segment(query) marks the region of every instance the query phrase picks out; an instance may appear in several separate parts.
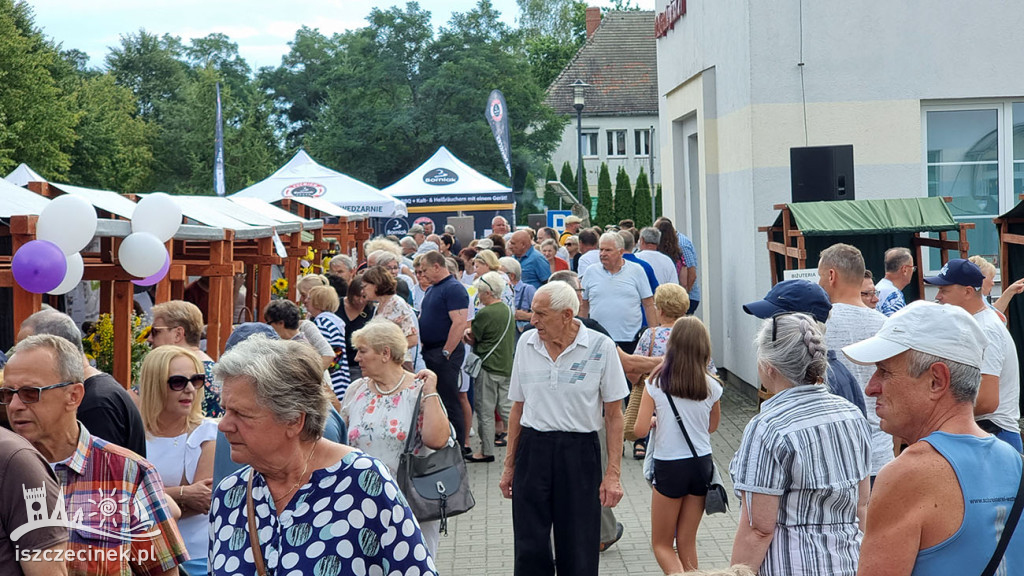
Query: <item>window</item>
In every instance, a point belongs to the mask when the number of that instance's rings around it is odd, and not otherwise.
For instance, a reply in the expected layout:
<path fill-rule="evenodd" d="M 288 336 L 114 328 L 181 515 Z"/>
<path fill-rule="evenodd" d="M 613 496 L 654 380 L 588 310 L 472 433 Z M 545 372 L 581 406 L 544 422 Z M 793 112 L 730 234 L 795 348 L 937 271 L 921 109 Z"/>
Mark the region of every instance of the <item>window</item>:
<path fill-rule="evenodd" d="M 607 154 L 609 157 L 622 156 L 626 156 L 626 130 L 609 130 L 607 133 Z"/>
<path fill-rule="evenodd" d="M 650 156 L 650 145 L 651 133 L 649 129 L 639 129 L 634 131 L 635 156 Z"/>
<path fill-rule="evenodd" d="M 597 157 L 599 153 L 598 150 L 598 132 L 594 131 L 588 132 L 584 130 L 581 134 L 581 147 L 582 155 L 586 157 Z"/>
<path fill-rule="evenodd" d="M 925 113 L 925 136 L 927 168 L 927 192 L 929 197 L 952 197 L 950 208 L 955 220 L 975 223 L 975 229 L 967 231 L 971 254 L 979 254 L 998 263 L 998 234 L 991 219 L 1013 206 L 1015 195 L 1005 183 L 1015 174 L 1021 173 L 1022 184 L 1018 186 L 1014 178 L 1014 188 L 1021 190 L 1024 186 L 1024 146 L 1015 146 L 1008 134 L 1015 131 L 1009 123 L 1015 110 L 1019 124 L 1024 124 L 1024 103 L 1008 105 L 996 104 L 928 108 Z M 937 250 L 930 250 L 930 262 L 938 262 Z M 1016 161 L 1009 167 L 1006 158 L 1022 159 L 1019 166 Z M 937 269 L 937 265 L 929 263 L 929 268 Z M 1011 157 L 1008 148 L 1015 148 Z"/>

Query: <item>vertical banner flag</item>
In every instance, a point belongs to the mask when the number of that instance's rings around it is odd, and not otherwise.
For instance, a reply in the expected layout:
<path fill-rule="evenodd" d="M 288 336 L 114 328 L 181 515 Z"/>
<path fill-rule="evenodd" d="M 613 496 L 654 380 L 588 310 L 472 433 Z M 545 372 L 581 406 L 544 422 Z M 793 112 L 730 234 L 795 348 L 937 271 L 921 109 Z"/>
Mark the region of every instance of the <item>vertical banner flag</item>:
<path fill-rule="evenodd" d="M 223 134 L 222 121 L 222 112 L 219 82 L 216 85 L 216 110 L 215 143 L 214 180 L 214 186 L 217 196 L 221 197 L 225 196 L 224 168 Z"/>
<path fill-rule="evenodd" d="M 485 115 L 494 135 L 496 142 L 505 164 L 509 177 L 512 177 L 510 158 L 510 139 L 507 104 L 501 90 L 493 90 L 490 94 Z"/>

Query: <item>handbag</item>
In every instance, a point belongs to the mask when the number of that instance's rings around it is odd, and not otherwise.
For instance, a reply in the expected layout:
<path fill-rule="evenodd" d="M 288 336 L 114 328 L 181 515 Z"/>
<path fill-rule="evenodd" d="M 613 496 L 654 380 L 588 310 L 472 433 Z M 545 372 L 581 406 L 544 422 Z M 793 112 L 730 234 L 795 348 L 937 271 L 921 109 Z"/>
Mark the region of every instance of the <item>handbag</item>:
<path fill-rule="evenodd" d="M 253 503 L 252 490 L 253 480 L 256 473 L 254 469 L 250 469 L 250 475 L 247 483 L 246 500 L 247 498 L 246 510 L 248 519 L 249 537 L 255 567 L 257 576 L 266 576 L 267 573 L 258 534 L 255 517 L 254 502 Z"/>
<path fill-rule="evenodd" d="M 1013 533 L 1018 524 L 1024 505 L 1024 469 L 1022 469 L 1022 474 L 1017 493 L 1011 510 L 994 553 L 986 567 L 982 573 L 982 576 L 993 576 L 998 568 L 1001 562 Z"/>
<path fill-rule="evenodd" d="M 728 512 L 728 500 L 727 493 L 723 484 L 717 467 L 712 459 L 712 471 L 709 479 L 707 483 L 707 493 L 705 501 L 705 512 L 709 515 Z M 683 423 L 680 415 L 671 396 L 666 394 L 671 408 L 676 420 L 693 455 L 696 456 L 696 451 Z"/>
<path fill-rule="evenodd" d="M 463 371 L 467 373 L 470 377 L 475 378 L 479 375 L 483 362 L 490 357 L 503 340 L 512 321 L 513 314 L 510 310 L 508 322 L 498 341 L 486 355 L 482 358 L 471 350 L 467 350 L 463 366 Z"/>
<path fill-rule="evenodd" d="M 466 467 L 460 447 L 450 438 L 446 446 L 428 455 L 420 456 L 413 453 L 413 448 L 422 397 L 422 387 L 417 398 L 405 444 L 396 476 L 396 481 L 407 503 L 418 521 L 440 520 L 440 530 L 447 535 L 447 518 L 465 513 L 475 506 L 475 500 L 469 486 Z"/>
<path fill-rule="evenodd" d="M 644 387 L 649 374 L 643 374 L 633 386 L 627 404 L 624 420 L 624 438 L 628 441 L 635 441 L 638 439 L 633 431 L 642 399 Z M 654 344 L 653 340 L 654 336 L 653 328 L 648 328 L 651 332 L 651 345 L 646 356 L 650 357 Z"/>

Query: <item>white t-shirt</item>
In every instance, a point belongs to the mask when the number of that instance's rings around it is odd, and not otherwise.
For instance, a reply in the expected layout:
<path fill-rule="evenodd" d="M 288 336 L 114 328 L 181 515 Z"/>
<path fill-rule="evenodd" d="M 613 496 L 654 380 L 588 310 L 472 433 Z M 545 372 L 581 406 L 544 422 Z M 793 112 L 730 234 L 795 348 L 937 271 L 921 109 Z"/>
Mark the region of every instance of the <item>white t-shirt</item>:
<path fill-rule="evenodd" d="M 606 336 L 583 326 L 579 320 L 573 320 L 579 327 L 576 338 L 555 360 L 551 359 L 537 330 L 532 330 L 524 334 L 517 345 L 508 394 L 509 400 L 524 403 L 520 425 L 539 431 L 593 432 L 602 429 L 604 403 L 621 400 L 630 394 L 614 343 Z"/>
<path fill-rule="evenodd" d="M 645 250 L 635 253 L 636 257 L 649 264 L 652 268 L 659 285 L 669 283 L 678 284 L 678 273 L 674 264 L 670 258 L 664 254 L 655 250 Z"/>
<path fill-rule="evenodd" d="M 589 302 L 589 317 L 599 322 L 616 342 L 627 342 L 632 341 L 641 327 L 642 319 L 642 299 L 652 297 L 652 292 L 644 270 L 639 264 L 623 260 L 623 264 L 618 272 L 612 274 L 599 263 L 591 268 L 582 280 L 583 299 Z"/>
<path fill-rule="evenodd" d="M 995 412 L 977 416 L 976 419 L 987 419 L 1006 431 L 1019 432 L 1019 421 L 1020 417 L 1019 396 L 1020 391 L 1018 358 L 1014 342 L 1007 329 L 996 313 L 986 306 L 983 310 L 974 315 L 989 341 L 983 353 L 981 373 L 985 375 L 996 375 L 999 379 L 999 404 Z"/>
<path fill-rule="evenodd" d="M 217 421 L 205 418 L 200 425 L 187 436 L 183 434 L 175 438 L 147 436 L 146 444 L 147 458 L 155 467 L 168 491 L 174 495 L 179 491 L 169 489 L 182 485 L 183 471 L 186 483 L 190 484 L 194 482 L 203 443 L 216 440 L 217 432 Z M 208 515 L 200 514 L 178 520 L 177 525 L 189 555 L 193 559 L 206 558 L 208 553 L 210 525 Z"/>
<path fill-rule="evenodd" d="M 828 349 L 839 351 L 846 346 L 874 336 L 887 318 L 875 309 L 841 303 L 837 303 L 832 306 L 831 314 L 826 324 L 826 345 Z M 893 458 L 893 437 L 880 429 L 880 420 L 875 411 L 876 399 L 865 394 L 866 416 L 871 429 L 872 452 L 871 457 L 871 476 L 877 475 L 880 469 Z M 868 382 L 875 371 L 874 365 L 866 366 L 853 363 L 843 354 L 838 354 L 840 361 L 856 379 L 862 391 L 866 388 Z"/>
<path fill-rule="evenodd" d="M 596 248 L 585 253 L 581 254 L 578 264 L 578 268 L 577 272 L 581 279 L 586 271 L 590 266 L 596 265 L 600 266 L 599 254 L 599 250 Z"/>
<path fill-rule="evenodd" d="M 700 401 L 671 397 L 697 453 L 693 455 L 669 405 L 670 397 L 651 379 L 646 384 L 646 390 L 655 402 L 655 411 L 658 416 L 658 423 L 654 438 L 654 459 L 668 461 L 708 455 L 712 453 L 709 428 L 711 411 L 714 405 L 721 398 L 723 391 L 722 385 L 712 377 L 706 376 L 707 382 L 710 393 L 706 400 Z"/>

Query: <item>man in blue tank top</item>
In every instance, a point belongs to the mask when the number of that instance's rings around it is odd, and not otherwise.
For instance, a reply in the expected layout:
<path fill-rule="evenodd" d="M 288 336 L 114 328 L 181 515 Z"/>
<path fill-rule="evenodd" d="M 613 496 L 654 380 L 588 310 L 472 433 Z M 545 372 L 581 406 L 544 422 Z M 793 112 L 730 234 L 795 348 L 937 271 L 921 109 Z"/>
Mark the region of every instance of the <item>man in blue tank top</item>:
<path fill-rule="evenodd" d="M 1021 480 L 1022 460 L 1014 448 L 982 430 L 974 421 L 973 406 L 980 384 L 983 349 L 987 342 L 983 330 L 970 314 L 956 306 L 943 306 L 924 301 L 914 303 L 890 316 L 875 337 L 844 347 L 843 352 L 854 362 L 877 366 L 865 392 L 876 399 L 882 430 L 909 442 L 911 446 L 879 472 L 870 499 L 858 575 L 958 575 L 981 574 L 996 550 Z M 1017 526 L 996 574 L 1024 574 L 1024 527 Z"/>

